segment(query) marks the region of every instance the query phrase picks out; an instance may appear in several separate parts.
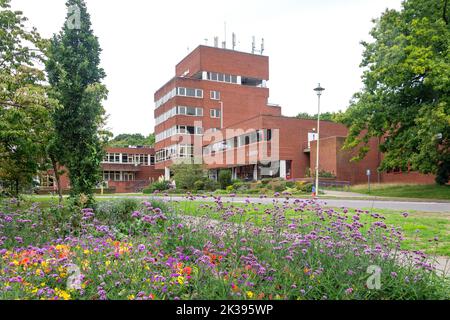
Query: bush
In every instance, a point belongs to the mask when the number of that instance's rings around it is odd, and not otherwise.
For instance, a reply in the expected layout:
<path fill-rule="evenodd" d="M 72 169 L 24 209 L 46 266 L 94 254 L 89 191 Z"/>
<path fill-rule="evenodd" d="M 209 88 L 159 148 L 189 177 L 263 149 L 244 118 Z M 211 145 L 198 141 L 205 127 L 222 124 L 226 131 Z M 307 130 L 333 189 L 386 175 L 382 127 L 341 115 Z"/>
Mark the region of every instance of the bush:
<path fill-rule="evenodd" d="M 286 183 L 286 187 L 289 188 L 295 188 L 295 182 L 293 181 L 287 181 Z"/>
<path fill-rule="evenodd" d="M 267 185 L 273 180 L 269 178 L 265 178 L 261 180 L 261 182 L 263 185 Z"/>
<path fill-rule="evenodd" d="M 300 191 L 306 193 L 311 193 L 312 191 L 312 189 L 314 185 L 313 183 L 307 183 L 303 184 L 299 190 Z"/>
<path fill-rule="evenodd" d="M 221 189 L 225 189 L 229 186 L 232 185 L 232 175 L 230 170 L 220 170 L 218 178 L 219 184 L 220 182 Z"/>
<path fill-rule="evenodd" d="M 157 191 L 165 191 L 170 189 L 171 185 L 172 184 L 168 181 L 157 181 L 159 182 L 155 182 L 148 187 L 143 190 L 143 193 L 146 194 L 152 194 L 156 192 Z"/>
<path fill-rule="evenodd" d="M 215 191 L 221 188 L 219 182 L 216 181 L 211 179 L 207 179 L 205 182 L 205 191 Z"/>
<path fill-rule="evenodd" d="M 193 190 L 195 182 L 202 180 L 204 180 L 205 176 L 205 172 L 202 166 L 198 164 L 177 164 L 172 167 L 174 174 L 174 181 L 175 179 L 177 189 L 189 190 Z"/>
<path fill-rule="evenodd" d="M 205 188 L 205 181 L 203 180 L 199 180 L 194 183 L 194 189 L 195 191 L 204 190 Z"/>

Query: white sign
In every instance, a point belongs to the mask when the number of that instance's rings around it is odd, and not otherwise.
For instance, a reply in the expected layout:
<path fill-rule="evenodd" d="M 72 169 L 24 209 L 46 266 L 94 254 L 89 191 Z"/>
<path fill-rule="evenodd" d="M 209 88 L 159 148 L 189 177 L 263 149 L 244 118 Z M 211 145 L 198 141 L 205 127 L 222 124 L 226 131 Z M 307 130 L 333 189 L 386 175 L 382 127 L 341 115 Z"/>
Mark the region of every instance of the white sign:
<path fill-rule="evenodd" d="M 371 170 L 367 170 L 367 176 L 371 176 Z"/>

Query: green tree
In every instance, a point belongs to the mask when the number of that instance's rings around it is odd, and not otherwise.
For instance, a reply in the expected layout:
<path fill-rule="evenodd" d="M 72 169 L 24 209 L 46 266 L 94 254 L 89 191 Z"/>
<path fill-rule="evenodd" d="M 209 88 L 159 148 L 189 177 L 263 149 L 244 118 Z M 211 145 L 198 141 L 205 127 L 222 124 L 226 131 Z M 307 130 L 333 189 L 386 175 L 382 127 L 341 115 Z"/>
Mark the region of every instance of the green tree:
<path fill-rule="evenodd" d="M 204 179 L 205 175 L 205 171 L 202 165 L 198 164 L 188 164 L 183 163 L 177 164 L 172 166 L 171 169 L 174 173 L 174 179 L 176 183 L 176 188 L 179 189 L 189 190 L 193 190 L 195 186 L 195 182 L 199 181 Z"/>
<path fill-rule="evenodd" d="M 57 145 L 58 162 L 68 169 L 71 186 L 71 198 L 78 204 L 79 195 L 86 195 L 87 201 L 81 205 L 89 206 L 93 204 L 93 189 L 100 180 L 100 166 L 104 153 L 104 131 L 102 131 L 105 119 L 105 112 L 101 102 L 107 97 L 107 89 L 101 82 L 105 76 L 105 72 L 100 66 L 100 54 L 101 50 L 98 39 L 94 36 L 86 6 L 84 0 L 69 0 L 66 4 L 69 10 L 66 21 L 61 32 L 53 37 L 48 53 L 49 57 L 46 66 L 50 83 L 53 89 L 53 96 L 58 99 L 61 106 L 53 115 L 55 131 L 55 137 L 54 144 Z"/>
<path fill-rule="evenodd" d="M 225 169 L 219 171 L 218 180 L 219 184 L 220 182 L 221 189 L 225 189 L 224 190 L 229 186 L 232 185 L 232 175 L 231 170 L 227 170 Z"/>
<path fill-rule="evenodd" d="M 348 149 L 359 147 L 359 155 L 354 160 L 363 159 L 369 150 L 367 144 L 371 138 L 378 138 L 381 142 L 380 149 L 385 155 L 380 170 L 399 168 L 405 170 L 409 168 L 424 173 L 437 174 L 437 183 L 445 184 L 450 178 L 450 53 L 449 49 L 450 33 L 446 0 L 408 0 L 403 2 L 401 11 L 388 10 L 377 20 L 370 34 L 374 39 L 372 43 L 362 42 L 365 49 L 361 65 L 364 69 L 363 79 L 364 89 L 355 95 L 347 112 L 339 116 L 339 120 L 349 127 L 349 135 L 344 146 Z"/>
<path fill-rule="evenodd" d="M 325 113 L 321 113 L 320 118 L 320 120 L 325 121 L 331 121 L 333 122 L 337 121 L 335 119 L 336 113 L 327 112 Z M 299 113 L 296 117 L 299 119 L 313 120 L 317 120 L 317 114 L 313 115 L 311 115 L 305 112 L 301 112 L 303 113 Z"/>
<path fill-rule="evenodd" d="M 146 137 L 144 135 L 140 134 L 120 134 L 118 135 L 108 142 L 108 146 L 113 147 L 119 147 L 117 148 L 132 146 L 145 146 L 150 147 L 154 146 L 155 142 L 155 138 L 154 134 L 151 134 Z"/>
<path fill-rule="evenodd" d="M 34 28 L 29 32 L 25 26 L 27 20 L 20 11 L 11 11 L 9 0 L 0 0 L 0 137 L 0 180 L 9 185 L 16 196 L 25 188 L 31 185 L 46 157 L 46 144 L 48 140 L 48 128 L 50 121 L 50 114 L 57 104 L 55 100 L 49 99 L 47 93 L 48 89 L 45 85 L 45 73 L 35 66 L 43 64 L 44 56 L 42 50 L 46 45 Z"/>

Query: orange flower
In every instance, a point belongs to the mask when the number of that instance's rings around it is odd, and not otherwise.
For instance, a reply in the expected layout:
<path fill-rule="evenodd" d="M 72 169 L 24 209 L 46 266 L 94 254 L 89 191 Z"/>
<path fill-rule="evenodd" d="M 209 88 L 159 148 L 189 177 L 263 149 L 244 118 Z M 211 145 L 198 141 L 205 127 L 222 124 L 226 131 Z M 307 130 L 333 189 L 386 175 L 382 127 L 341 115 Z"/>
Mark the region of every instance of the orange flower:
<path fill-rule="evenodd" d="M 30 260 L 29 258 L 26 258 L 22 259 L 19 263 L 19 265 L 25 265 L 29 264 Z"/>
<path fill-rule="evenodd" d="M 189 276 L 191 275 L 192 269 L 191 267 L 186 267 L 183 269 L 183 273 Z"/>

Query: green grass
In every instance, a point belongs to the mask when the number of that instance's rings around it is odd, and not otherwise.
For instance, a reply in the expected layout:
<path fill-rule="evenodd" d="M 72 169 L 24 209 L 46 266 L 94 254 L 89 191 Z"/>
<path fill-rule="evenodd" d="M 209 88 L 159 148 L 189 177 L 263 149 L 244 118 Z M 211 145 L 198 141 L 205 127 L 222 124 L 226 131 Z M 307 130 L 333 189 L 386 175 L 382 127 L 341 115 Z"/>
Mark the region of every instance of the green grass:
<path fill-rule="evenodd" d="M 369 193 L 368 186 L 366 185 L 351 186 L 347 191 L 358 193 L 367 194 L 374 196 L 387 197 L 412 198 L 425 199 L 450 200 L 450 185 L 443 186 L 435 185 L 410 185 L 388 184 L 375 184 L 371 186 L 371 192 Z"/>
<path fill-rule="evenodd" d="M 429 254 L 440 256 L 446 256 L 450 257 L 450 213 L 436 213 L 410 212 L 406 219 L 400 211 L 384 210 L 377 209 L 372 211 L 386 217 L 386 224 L 402 227 L 405 237 L 402 247 L 405 250 L 422 250 Z M 208 215 L 210 218 L 219 220 L 221 215 L 217 212 L 201 208 L 204 204 L 214 205 L 211 203 L 205 203 L 188 201 L 184 201 L 177 204 L 179 209 L 189 215 L 194 216 L 201 216 Z M 258 211 L 248 211 L 246 217 L 242 220 L 238 217 L 234 217 L 229 220 L 238 223 L 245 221 L 250 221 L 258 225 L 268 223 L 264 221 L 264 209 L 268 208 L 272 205 L 257 205 Z M 287 218 L 296 218 L 300 216 L 292 211 L 288 211 Z M 232 205 L 239 207 L 245 206 L 239 202 L 232 204 L 225 204 L 225 207 Z M 308 216 L 313 214 L 310 212 L 305 212 L 303 216 L 308 222 Z M 435 237 L 438 237 L 439 241 L 434 241 Z M 363 218 L 362 221 L 369 220 Z"/>

